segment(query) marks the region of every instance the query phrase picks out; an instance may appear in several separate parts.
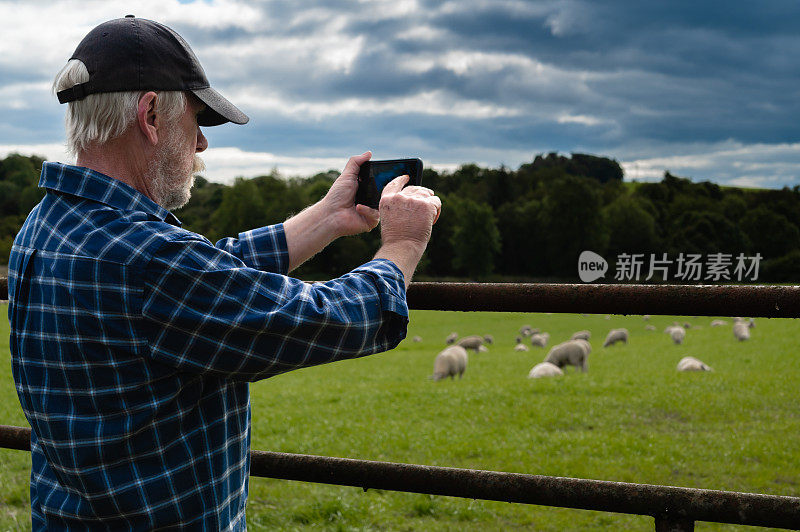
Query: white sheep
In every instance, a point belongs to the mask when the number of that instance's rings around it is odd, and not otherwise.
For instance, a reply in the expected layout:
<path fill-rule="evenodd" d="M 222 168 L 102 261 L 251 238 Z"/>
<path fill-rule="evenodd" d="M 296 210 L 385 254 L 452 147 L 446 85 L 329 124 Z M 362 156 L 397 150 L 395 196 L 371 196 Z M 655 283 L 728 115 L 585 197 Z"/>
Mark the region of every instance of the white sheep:
<path fill-rule="evenodd" d="M 523 337 L 527 337 L 531 335 L 532 333 L 532 327 L 529 325 L 524 325 L 520 328 L 519 332 Z"/>
<path fill-rule="evenodd" d="M 655 331 L 656 329 L 657 328 L 653 325 L 649 324 L 645 326 L 645 330 L 651 331 Z"/>
<path fill-rule="evenodd" d="M 575 332 L 571 337 L 572 340 L 579 339 L 589 340 L 591 336 L 591 335 L 590 331 L 586 330 L 580 330 L 582 331 Z"/>
<path fill-rule="evenodd" d="M 457 375 L 461 378 L 466 368 L 468 358 L 466 350 L 462 347 L 458 346 L 449 346 L 439 353 L 436 358 L 434 364 L 434 371 L 432 377 L 434 381 L 437 381 L 449 377 L 453 378 Z"/>
<path fill-rule="evenodd" d="M 544 348 L 547 344 L 550 336 L 546 331 L 545 333 L 537 333 L 532 335 L 530 341 L 531 339 L 531 345 Z"/>
<path fill-rule="evenodd" d="M 564 374 L 561 368 L 549 362 L 543 362 L 534 366 L 530 371 L 527 378 L 536 378 L 547 377 L 560 376 Z"/>
<path fill-rule="evenodd" d="M 733 333 L 737 340 L 742 341 L 748 340 L 750 337 L 750 327 L 748 322 L 742 321 L 736 321 L 733 326 Z"/>
<path fill-rule="evenodd" d="M 682 344 L 683 340 L 685 339 L 686 333 L 685 329 L 680 326 L 671 326 L 669 333 L 672 340 L 676 345 Z"/>
<path fill-rule="evenodd" d="M 516 345 L 514 346 L 514 350 L 520 352 L 525 351 L 529 351 L 529 349 L 526 345 L 522 343 L 522 339 L 520 337 L 516 337 Z"/>
<path fill-rule="evenodd" d="M 478 353 L 484 341 L 483 337 L 476 335 L 470 335 L 472 336 L 467 336 L 457 341 L 456 344 L 467 349 L 471 349 Z"/>
<path fill-rule="evenodd" d="M 691 356 L 687 356 L 682 358 L 679 362 L 677 366 L 677 371 L 683 372 L 690 371 L 713 371 L 713 369 L 701 361 Z"/>
<path fill-rule="evenodd" d="M 417 343 L 422 342 L 422 338 L 419 336 L 415 336 L 412 338 L 412 342 Z"/>
<path fill-rule="evenodd" d="M 584 372 L 587 372 L 587 358 L 591 348 L 588 342 L 584 340 L 570 340 L 552 347 L 545 359 L 545 362 L 549 362 L 561 368 L 567 365 L 572 365 Z"/>
<path fill-rule="evenodd" d="M 711 322 L 710 326 L 713 327 L 718 327 L 725 326 L 729 323 L 727 321 L 720 319 L 716 319 Z"/>
<path fill-rule="evenodd" d="M 627 344 L 629 334 L 627 329 L 623 328 L 617 329 L 612 329 L 608 334 L 604 342 L 603 347 L 607 347 L 612 345 L 618 342 L 622 342 Z"/>
<path fill-rule="evenodd" d="M 446 344 L 450 345 L 451 344 L 455 343 L 458 338 L 458 334 L 456 332 L 452 332 L 451 334 L 447 336 L 446 340 Z"/>

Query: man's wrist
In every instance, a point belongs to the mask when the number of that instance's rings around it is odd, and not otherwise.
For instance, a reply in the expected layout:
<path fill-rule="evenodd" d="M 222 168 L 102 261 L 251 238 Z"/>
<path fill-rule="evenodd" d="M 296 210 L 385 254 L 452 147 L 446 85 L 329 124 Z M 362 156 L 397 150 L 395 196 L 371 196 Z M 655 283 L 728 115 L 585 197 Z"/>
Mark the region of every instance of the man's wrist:
<path fill-rule="evenodd" d="M 386 259 L 391 261 L 400 269 L 404 276 L 406 289 L 408 287 L 414 272 L 424 252 L 426 247 L 425 243 L 409 240 L 401 240 L 383 244 L 375 255 L 374 259 Z"/>

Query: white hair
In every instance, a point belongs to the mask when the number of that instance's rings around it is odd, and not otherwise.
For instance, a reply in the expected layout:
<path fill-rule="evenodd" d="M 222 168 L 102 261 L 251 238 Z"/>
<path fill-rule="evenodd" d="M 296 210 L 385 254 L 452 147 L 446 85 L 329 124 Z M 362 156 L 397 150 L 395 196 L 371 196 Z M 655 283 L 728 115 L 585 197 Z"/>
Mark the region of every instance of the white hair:
<path fill-rule="evenodd" d="M 123 134 L 136 119 L 138 103 L 145 91 L 127 91 L 125 92 L 111 92 L 90 94 L 80 100 L 69 102 L 65 118 L 67 149 L 74 156 L 85 150 L 93 143 L 101 145 Z M 58 92 L 89 80 L 90 76 L 84 63 L 73 58 L 57 74 L 53 84 L 53 93 Z M 185 109 L 187 103 L 185 94 L 181 91 L 157 91 L 156 110 L 163 115 L 166 120 L 176 119 Z"/>

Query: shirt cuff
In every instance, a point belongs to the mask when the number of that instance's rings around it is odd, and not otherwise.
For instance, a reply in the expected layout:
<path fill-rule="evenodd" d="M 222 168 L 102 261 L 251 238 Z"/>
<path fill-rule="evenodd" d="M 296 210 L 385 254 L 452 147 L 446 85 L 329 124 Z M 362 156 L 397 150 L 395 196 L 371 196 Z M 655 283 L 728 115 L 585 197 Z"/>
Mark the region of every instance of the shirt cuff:
<path fill-rule="evenodd" d="M 401 270 L 391 261 L 387 259 L 375 259 L 353 270 L 353 273 L 366 273 L 375 279 L 377 287 L 381 295 L 381 309 L 384 311 L 390 311 L 407 318 L 409 313 L 406 298 L 406 294 L 404 276 Z"/>

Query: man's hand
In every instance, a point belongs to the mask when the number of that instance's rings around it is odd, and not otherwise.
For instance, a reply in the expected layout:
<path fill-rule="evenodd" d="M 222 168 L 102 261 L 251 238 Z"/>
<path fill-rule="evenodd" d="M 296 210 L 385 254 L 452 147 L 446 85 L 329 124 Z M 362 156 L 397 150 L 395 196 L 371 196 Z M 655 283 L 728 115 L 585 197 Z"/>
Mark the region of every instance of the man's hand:
<path fill-rule="evenodd" d="M 373 229 L 379 223 L 379 211 L 362 205 L 355 205 L 355 195 L 357 187 L 357 179 L 360 166 L 372 156 L 371 151 L 352 157 L 348 161 L 341 175 L 336 179 L 323 199 L 284 222 L 284 227 L 289 255 L 289 270 L 291 271 L 320 251 L 338 237 L 357 234 Z"/>
<path fill-rule="evenodd" d="M 406 288 L 408 286 L 414 271 L 429 241 L 433 224 L 437 221 L 441 211 L 441 200 L 428 188 L 417 186 L 402 187 L 408 182 L 409 177 L 405 175 L 394 179 L 384 188 L 380 203 L 382 245 L 375 257 L 389 259 L 399 267 L 404 275 Z"/>
<path fill-rule="evenodd" d="M 360 155 L 351 157 L 348 161 L 342 173 L 334 182 L 326 195 L 321 201 L 337 236 L 348 236 L 368 231 L 376 227 L 379 221 L 379 211 L 360 204 L 355 205 L 355 196 L 358 184 L 358 175 L 360 166 L 370 159 L 372 154 L 368 151 Z"/>

